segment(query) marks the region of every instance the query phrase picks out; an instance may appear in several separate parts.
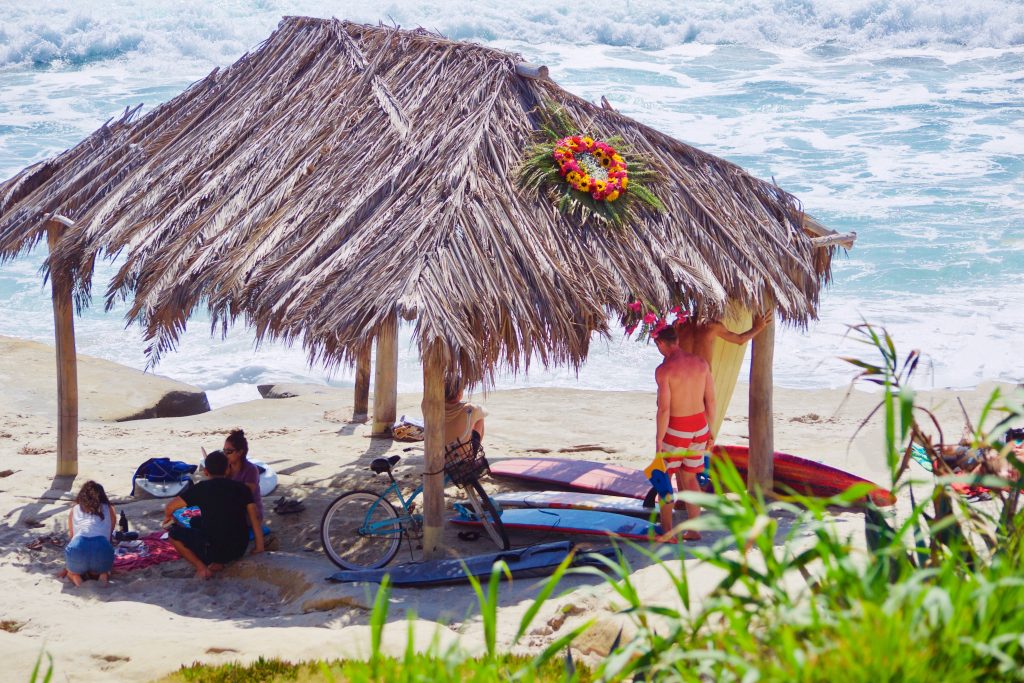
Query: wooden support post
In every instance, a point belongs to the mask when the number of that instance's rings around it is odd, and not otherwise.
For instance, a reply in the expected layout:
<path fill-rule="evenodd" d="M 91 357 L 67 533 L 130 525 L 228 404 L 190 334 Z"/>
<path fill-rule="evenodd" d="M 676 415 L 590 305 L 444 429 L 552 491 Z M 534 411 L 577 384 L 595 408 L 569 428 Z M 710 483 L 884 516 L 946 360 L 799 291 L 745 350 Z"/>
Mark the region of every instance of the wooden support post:
<path fill-rule="evenodd" d="M 765 495 L 770 495 L 773 489 L 774 479 L 773 466 L 774 448 L 773 425 L 773 364 L 775 329 L 774 319 L 753 339 L 750 372 L 748 415 L 749 435 L 749 456 L 747 486 L 750 492 L 760 489 Z"/>
<path fill-rule="evenodd" d="M 375 374 L 372 434 L 378 436 L 388 435 L 396 419 L 398 350 L 397 343 L 397 314 L 392 313 L 378 330 Z"/>
<path fill-rule="evenodd" d="M 446 362 L 443 347 L 439 341 L 434 341 L 429 344 L 423 357 L 423 380 L 424 390 L 421 408 L 425 423 L 424 460 L 424 525 L 423 546 L 425 559 L 436 559 L 442 551 L 442 539 L 444 500 L 444 445 L 445 416 L 444 393 Z"/>
<path fill-rule="evenodd" d="M 57 377 L 58 427 L 56 475 L 73 477 L 78 475 L 78 400 L 77 361 L 71 286 L 71 279 L 65 274 L 51 271 L 50 276 L 54 321 Z M 65 228 L 60 222 L 51 220 L 47 225 L 49 249 L 52 254 Z"/>
<path fill-rule="evenodd" d="M 357 358 L 354 393 L 353 422 L 366 422 L 368 418 L 368 404 L 371 364 L 371 344 L 367 343 L 365 347 L 359 351 Z"/>

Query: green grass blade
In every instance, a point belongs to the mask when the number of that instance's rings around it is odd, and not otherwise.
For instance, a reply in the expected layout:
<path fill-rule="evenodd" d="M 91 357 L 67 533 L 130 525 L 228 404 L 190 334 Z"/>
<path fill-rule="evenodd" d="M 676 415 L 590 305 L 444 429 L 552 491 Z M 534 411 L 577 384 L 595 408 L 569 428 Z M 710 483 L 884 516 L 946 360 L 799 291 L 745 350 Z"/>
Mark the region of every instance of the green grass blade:
<path fill-rule="evenodd" d="M 381 649 L 383 630 L 388 616 L 389 602 L 391 591 L 391 581 L 389 575 L 385 575 L 376 594 L 370 617 L 371 637 L 371 661 L 374 676 L 376 675 L 377 665 L 381 657 Z"/>

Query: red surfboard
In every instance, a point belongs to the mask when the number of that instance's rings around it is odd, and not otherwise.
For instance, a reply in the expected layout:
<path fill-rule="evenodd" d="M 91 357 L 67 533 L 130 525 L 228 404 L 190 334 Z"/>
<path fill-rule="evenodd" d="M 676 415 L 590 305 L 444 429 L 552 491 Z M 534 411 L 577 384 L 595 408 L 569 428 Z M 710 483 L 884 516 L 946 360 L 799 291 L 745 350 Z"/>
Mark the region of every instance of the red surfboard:
<path fill-rule="evenodd" d="M 786 453 L 774 452 L 774 488 L 776 492 L 784 495 L 791 491 L 812 497 L 830 497 L 838 495 L 857 484 L 869 484 L 874 488 L 867 493 L 874 504 L 882 507 L 892 505 L 897 501 L 891 492 L 863 478 L 830 466 Z M 749 455 L 749 448 L 745 446 L 725 446 L 715 448 L 714 457 L 729 457 L 741 475 L 746 477 Z"/>
<path fill-rule="evenodd" d="M 642 471 L 633 468 L 597 462 L 564 458 L 517 458 L 493 461 L 490 466 L 491 476 L 529 482 L 576 491 L 614 495 L 630 498 L 644 499 L 652 487 Z M 856 484 L 867 483 L 874 487 L 868 495 L 877 506 L 893 505 L 896 499 L 890 492 L 860 477 L 826 465 L 777 451 L 774 456 L 775 492 L 785 495 L 791 491 L 817 497 L 830 497 L 841 493 Z M 713 457 L 729 457 L 742 476 L 746 476 L 749 453 L 747 446 L 717 446 Z"/>

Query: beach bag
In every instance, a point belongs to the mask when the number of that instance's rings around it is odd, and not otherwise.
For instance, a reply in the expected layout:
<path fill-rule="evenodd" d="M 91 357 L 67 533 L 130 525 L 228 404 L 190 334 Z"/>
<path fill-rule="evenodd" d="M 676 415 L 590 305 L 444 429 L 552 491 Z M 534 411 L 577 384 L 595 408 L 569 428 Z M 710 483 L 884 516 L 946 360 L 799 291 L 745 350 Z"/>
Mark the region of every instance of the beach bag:
<path fill-rule="evenodd" d="M 392 436 L 396 441 L 415 442 L 423 441 L 425 437 L 425 429 L 422 421 L 402 415 L 400 419 L 392 427 Z"/>
<path fill-rule="evenodd" d="M 173 461 L 165 457 L 160 458 L 151 458 L 142 463 L 133 474 L 131 496 L 135 495 L 135 479 L 143 478 L 153 483 L 175 483 L 190 480 L 190 475 L 196 472 L 198 466 L 180 461 Z"/>

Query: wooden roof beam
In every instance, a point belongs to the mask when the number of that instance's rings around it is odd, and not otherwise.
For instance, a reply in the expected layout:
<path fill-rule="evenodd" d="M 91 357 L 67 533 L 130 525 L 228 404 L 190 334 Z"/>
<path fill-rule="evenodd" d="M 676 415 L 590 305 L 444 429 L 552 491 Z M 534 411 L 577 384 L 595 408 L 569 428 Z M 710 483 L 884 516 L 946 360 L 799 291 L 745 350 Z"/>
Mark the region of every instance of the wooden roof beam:
<path fill-rule="evenodd" d="M 855 230 L 847 233 L 835 233 L 811 238 L 812 245 L 817 248 L 825 248 L 838 245 L 851 250 L 857 237 Z"/>
<path fill-rule="evenodd" d="M 523 62 L 515 64 L 515 70 L 518 75 L 527 78 L 535 80 L 549 80 L 549 70 L 547 66 L 543 65 L 538 66 Z"/>
<path fill-rule="evenodd" d="M 853 231 L 845 233 L 839 233 L 826 227 L 808 214 L 804 214 L 803 229 L 812 235 L 811 242 L 817 248 L 825 248 L 838 245 L 848 249 L 852 249 L 857 236 L 857 232 Z"/>

